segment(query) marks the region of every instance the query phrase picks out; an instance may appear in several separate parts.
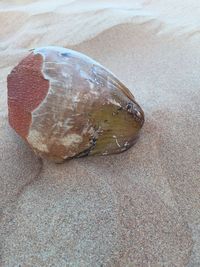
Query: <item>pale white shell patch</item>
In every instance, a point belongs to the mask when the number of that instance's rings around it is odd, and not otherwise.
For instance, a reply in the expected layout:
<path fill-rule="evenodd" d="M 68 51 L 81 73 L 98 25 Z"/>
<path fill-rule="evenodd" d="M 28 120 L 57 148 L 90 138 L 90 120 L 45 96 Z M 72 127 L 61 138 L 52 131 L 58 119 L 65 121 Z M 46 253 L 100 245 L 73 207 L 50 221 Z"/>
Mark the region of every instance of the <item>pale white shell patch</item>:
<path fill-rule="evenodd" d="M 33 129 L 29 131 L 29 136 L 28 134 L 27 140 L 32 146 L 34 148 L 46 153 L 50 152 L 49 151 L 45 141 L 45 139 L 41 134 L 41 133 Z"/>
<path fill-rule="evenodd" d="M 76 134 L 68 134 L 68 135 L 64 137 L 59 139 L 59 142 L 66 147 L 73 146 L 73 145 L 80 144 L 81 143 L 83 139 L 80 135 Z"/>

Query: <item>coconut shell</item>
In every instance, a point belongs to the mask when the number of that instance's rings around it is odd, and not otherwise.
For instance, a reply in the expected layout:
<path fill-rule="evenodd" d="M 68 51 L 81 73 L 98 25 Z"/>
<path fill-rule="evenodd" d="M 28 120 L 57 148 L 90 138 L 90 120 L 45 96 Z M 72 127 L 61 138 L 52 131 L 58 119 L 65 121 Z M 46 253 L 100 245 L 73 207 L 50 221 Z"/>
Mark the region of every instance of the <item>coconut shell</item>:
<path fill-rule="evenodd" d="M 57 162 L 61 162 L 67 159 L 89 155 L 105 155 L 123 152 L 132 146 L 135 142 L 138 136 L 140 130 L 144 122 L 144 114 L 140 106 L 138 105 L 130 91 L 108 70 L 92 59 L 82 54 L 75 51 L 59 47 L 46 47 L 35 49 L 12 70 L 7 79 L 8 87 L 8 100 L 9 122 L 15 131 L 27 142 L 37 155 L 51 159 Z"/>

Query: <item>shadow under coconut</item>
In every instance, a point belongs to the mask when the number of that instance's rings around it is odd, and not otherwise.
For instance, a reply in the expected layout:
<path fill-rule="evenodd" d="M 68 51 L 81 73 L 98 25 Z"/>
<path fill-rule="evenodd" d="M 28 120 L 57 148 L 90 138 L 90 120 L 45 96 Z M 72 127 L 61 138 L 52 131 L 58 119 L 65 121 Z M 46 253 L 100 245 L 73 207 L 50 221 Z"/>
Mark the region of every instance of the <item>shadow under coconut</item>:
<path fill-rule="evenodd" d="M 1 204 L 2 208 L 7 202 L 14 201 L 19 196 L 25 186 L 31 184 L 38 176 L 40 172 L 42 167 L 42 163 L 41 159 L 38 159 L 31 150 L 19 136 L 12 130 L 7 121 L 1 121 L 0 128 L 1 133 L 2 137 L 0 141 L 0 152 L 1 150 L 0 159 L 0 166 L 1 172 L 0 177 L 0 181 L 1 195 L 0 193 Z"/>

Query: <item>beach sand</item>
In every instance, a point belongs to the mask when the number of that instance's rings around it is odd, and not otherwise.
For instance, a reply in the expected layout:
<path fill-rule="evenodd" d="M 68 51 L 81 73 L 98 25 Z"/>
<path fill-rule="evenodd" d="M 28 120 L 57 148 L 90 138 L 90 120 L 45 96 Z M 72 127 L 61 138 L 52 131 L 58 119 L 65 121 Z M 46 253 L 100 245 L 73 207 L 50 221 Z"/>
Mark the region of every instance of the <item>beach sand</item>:
<path fill-rule="evenodd" d="M 0 164 L 0 266 L 7 267 L 85 266 L 128 267 L 200 267 L 200 262 L 200 95 L 200 4 L 198 0 L 182 1 L 178 0 L 116 1 L 63 0 L 54 2 L 44 1 L 22 0 L 24 1 L 0 1 L 0 10 Z M 8 124 L 6 78 L 12 68 L 27 54 L 29 49 L 46 45 L 58 45 L 74 49 L 91 56 L 113 72 L 126 84 L 144 110 L 146 120 L 139 139 L 135 146 L 122 154 L 103 157 L 90 157 L 72 160 L 60 165 L 38 159 Z"/>

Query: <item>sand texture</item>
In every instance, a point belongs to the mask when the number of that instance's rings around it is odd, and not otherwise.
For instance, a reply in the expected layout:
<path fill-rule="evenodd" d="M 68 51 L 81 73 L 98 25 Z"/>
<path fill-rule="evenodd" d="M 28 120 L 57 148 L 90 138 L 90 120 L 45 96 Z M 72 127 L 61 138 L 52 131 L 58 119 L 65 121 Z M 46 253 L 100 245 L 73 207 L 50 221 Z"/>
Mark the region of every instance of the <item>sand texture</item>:
<path fill-rule="evenodd" d="M 110 1 L 68 0 L 55 1 L 12 0 L 0 2 L 0 173 L 0 266 L 5 267 L 66 267 L 90 267 L 200 267 L 200 77 L 200 2 L 196 0 L 178 0 Z M 139 140 L 133 148 L 122 154 L 104 157 L 91 157 L 73 160 L 60 165 L 38 159 L 27 146 L 8 125 L 6 79 L 9 72 L 27 52 L 31 48 L 46 45 L 58 45 L 74 49 L 89 55 L 116 74 L 130 89 L 145 112 L 146 120 Z"/>

